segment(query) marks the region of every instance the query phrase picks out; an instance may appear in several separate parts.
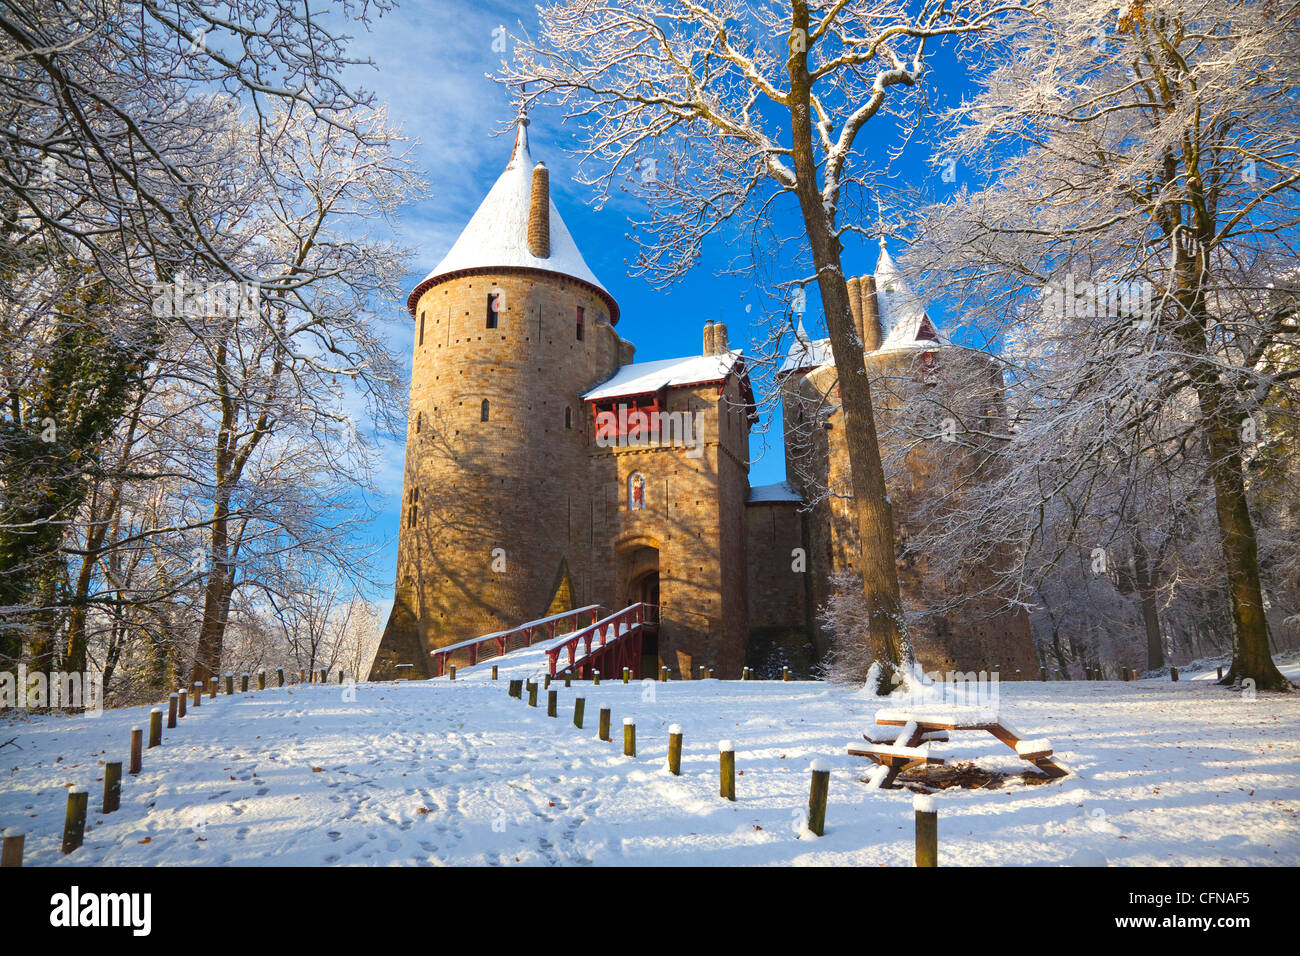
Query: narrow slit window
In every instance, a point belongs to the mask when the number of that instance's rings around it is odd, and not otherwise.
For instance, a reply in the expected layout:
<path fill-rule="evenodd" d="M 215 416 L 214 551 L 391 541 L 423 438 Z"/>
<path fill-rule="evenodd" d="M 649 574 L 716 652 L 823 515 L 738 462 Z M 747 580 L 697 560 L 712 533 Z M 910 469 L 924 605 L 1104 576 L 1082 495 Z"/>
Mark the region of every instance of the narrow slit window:
<path fill-rule="evenodd" d="M 486 325 L 486 329 L 494 329 L 498 328 L 500 292 L 490 292 L 487 298 Z"/>
<path fill-rule="evenodd" d="M 418 341 L 418 345 L 423 345 L 425 330 L 425 312 L 421 311 L 420 318 Z"/>
<path fill-rule="evenodd" d="M 565 407 L 565 429 L 571 429 L 573 419 L 571 407 Z"/>
<path fill-rule="evenodd" d="M 489 400 L 485 399 L 481 401 L 481 411 L 480 418 L 481 422 L 488 422 L 490 419 L 490 405 Z"/>
<path fill-rule="evenodd" d="M 584 340 L 584 330 L 585 312 L 584 307 L 579 306 L 576 310 L 576 338 L 579 342 Z"/>

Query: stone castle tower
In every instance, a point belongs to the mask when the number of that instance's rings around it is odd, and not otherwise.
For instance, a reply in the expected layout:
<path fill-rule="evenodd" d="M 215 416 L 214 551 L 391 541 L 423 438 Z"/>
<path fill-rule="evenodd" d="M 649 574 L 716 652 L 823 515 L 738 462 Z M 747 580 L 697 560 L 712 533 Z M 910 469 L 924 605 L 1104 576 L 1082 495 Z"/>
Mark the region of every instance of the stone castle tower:
<path fill-rule="evenodd" d="M 902 416 L 917 414 L 928 391 L 939 398 L 930 405 L 962 420 L 965 431 L 990 434 L 1002 430 L 1005 414 L 1000 367 L 985 353 L 953 344 L 931 319 L 881 241 L 876 272 L 849 280 L 850 302 L 864 354 L 894 520 L 900 590 L 908 610 L 944 607 L 963 597 L 958 614 L 921 614 L 910 618 L 909 627 L 918 660 L 927 671 L 967 670 L 1000 665 L 1005 675 L 1038 673 L 1027 614 L 1005 611 L 992 593 L 997 571 L 1010 557 L 998 552 L 990 564 L 966 568 L 959 577 L 947 577 L 930 567 L 934 557 L 912 546 L 924 530 L 923 504 L 938 492 L 977 481 L 985 455 L 973 444 L 901 438 L 909 429 L 892 430 Z M 779 374 L 783 405 L 787 476 L 806 504 L 806 532 L 812 565 L 836 573 L 854 573 L 859 547 L 847 449 L 838 399 L 838 375 L 827 340 L 811 341 L 801 326 Z M 817 572 L 809 577 L 810 604 L 822 608 L 831 597 L 830 574 Z M 813 657 L 825 654 L 830 635 L 814 628 Z M 911 429 L 912 436 L 942 430 L 928 427 Z"/>
<path fill-rule="evenodd" d="M 844 502 L 816 489 L 843 482 L 848 460 L 836 423 L 835 372 L 827 344 L 800 332 L 781 369 L 788 481 L 752 489 L 749 484 L 749 430 L 758 419 L 744 354 L 730 345 L 722 322 L 705 322 L 700 352 L 679 358 L 636 363 L 632 344 L 618 335 L 619 305 L 586 263 L 550 196 L 549 172 L 530 155 L 527 117 L 520 115 L 508 164 L 443 260 L 413 290 L 406 305 L 413 322 L 413 361 L 394 605 L 370 674 L 372 679 L 432 676 L 428 651 L 577 607 L 599 605 L 605 615 L 639 601 L 650 606 L 642 672 L 665 665 L 678 677 L 692 677 L 703 664 L 732 679 L 746 663 L 768 673 L 787 662 L 808 676 L 827 648 L 815 614 L 828 597 L 832 574 L 853 568 L 856 536 Z M 953 347 L 918 306 L 883 248 L 877 272 L 849 283 L 881 419 L 896 398 L 883 383 L 921 378 L 944 375 L 988 361 L 978 353 Z M 1029 669 L 1033 656 L 1022 619 L 995 615 L 981 625 L 940 616 L 917 646 L 923 664 L 965 669 L 995 662 Z M 901 544 L 913 531 L 910 501 L 953 473 L 916 454 L 890 486 Z M 949 585 L 902 551 L 904 600 L 941 602 Z"/>
<path fill-rule="evenodd" d="M 520 116 L 510 161 L 448 254 L 412 292 L 406 305 L 414 321 L 412 378 L 394 608 L 372 674 L 385 674 L 398 662 L 426 664 L 428 649 L 506 627 L 570 605 L 573 590 L 584 591 L 590 574 L 587 543 L 587 417 L 583 415 L 582 391 L 630 360 L 633 349 L 615 330 L 619 305 L 589 269 L 550 197 L 548 169 L 530 156 L 527 117 Z"/>

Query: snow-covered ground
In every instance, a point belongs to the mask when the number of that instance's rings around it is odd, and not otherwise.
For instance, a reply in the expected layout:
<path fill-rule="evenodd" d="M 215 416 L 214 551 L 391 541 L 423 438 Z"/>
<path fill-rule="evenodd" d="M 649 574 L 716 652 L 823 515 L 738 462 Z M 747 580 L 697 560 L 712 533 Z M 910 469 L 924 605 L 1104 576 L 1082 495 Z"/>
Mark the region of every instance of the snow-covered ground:
<path fill-rule="evenodd" d="M 130 727 L 147 723 L 147 708 L 107 711 L 100 718 L 44 716 L 0 723 L 0 742 L 17 735 L 16 745 L 0 750 L 0 825 L 25 829 L 27 864 L 481 864 L 716 865 L 791 864 L 912 865 L 912 795 L 905 791 L 870 791 L 863 783 L 869 764 L 844 752 L 869 727 L 880 704 L 854 690 L 818 683 L 688 681 L 646 685 L 558 685 L 560 718 L 547 718 L 543 691 L 536 709 L 507 696 L 507 675 L 538 670 L 535 654 L 490 682 L 487 664 L 450 681 L 361 684 L 352 699 L 337 685 L 312 685 L 206 700 L 144 757 L 144 773 L 124 780 L 120 812 L 99 814 L 104 760 L 126 759 Z M 1260 695 L 1254 702 L 1205 681 L 1004 683 L 1000 714 L 1027 737 L 1048 737 L 1073 774 L 1032 787 L 1015 780 L 996 791 L 946 790 L 937 795 L 941 865 L 1064 864 L 1179 865 L 1300 864 L 1300 695 Z M 986 733 L 958 733 L 938 753 L 1017 773 L 1028 766 Z M 832 768 L 825 837 L 817 838 L 800 826 L 809 788 L 809 764 L 824 757 Z M 65 858 L 58 849 L 69 784 L 90 791 L 89 831 L 83 848 Z M 718 797 L 718 740 L 734 742 L 738 775 L 736 803 Z M 681 778 L 664 769 L 669 727 L 681 723 L 685 741 Z M 635 717 L 638 755 L 622 756 L 622 721 Z M 611 706 L 614 743 L 596 739 L 600 703 Z M 586 696 L 585 730 L 572 726 L 573 698 Z M 1300 680 L 1300 664 L 1283 670 Z"/>

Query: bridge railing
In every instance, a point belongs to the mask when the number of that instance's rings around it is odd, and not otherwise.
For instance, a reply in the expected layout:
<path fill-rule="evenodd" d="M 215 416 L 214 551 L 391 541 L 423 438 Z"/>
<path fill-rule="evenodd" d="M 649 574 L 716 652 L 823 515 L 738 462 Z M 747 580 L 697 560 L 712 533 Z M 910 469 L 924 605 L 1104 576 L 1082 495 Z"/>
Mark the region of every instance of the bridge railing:
<path fill-rule="evenodd" d="M 471 666 L 478 663 L 479 648 L 485 645 L 495 644 L 499 656 L 505 654 L 509 643 L 513 638 L 522 637 L 522 646 L 527 647 L 531 646 L 537 631 L 544 630 L 547 638 L 554 638 L 557 632 L 564 635 L 578 627 L 579 619 L 588 616 L 594 626 L 599 616 L 599 605 L 591 605 L 528 622 L 508 630 L 493 633 L 432 650 L 429 655 L 436 661 L 437 676 L 443 676 L 449 658 L 456 653 L 468 651 Z"/>
<path fill-rule="evenodd" d="M 567 668 L 572 669 L 577 662 L 577 647 L 583 645 L 583 658 L 591 657 L 593 641 L 599 641 L 598 647 L 604 647 L 631 635 L 645 623 L 645 604 L 637 603 L 599 620 L 558 640 L 546 649 L 549 665 L 549 672 L 552 677 L 556 676 L 559 657 L 562 653 L 567 653 L 568 661 Z"/>

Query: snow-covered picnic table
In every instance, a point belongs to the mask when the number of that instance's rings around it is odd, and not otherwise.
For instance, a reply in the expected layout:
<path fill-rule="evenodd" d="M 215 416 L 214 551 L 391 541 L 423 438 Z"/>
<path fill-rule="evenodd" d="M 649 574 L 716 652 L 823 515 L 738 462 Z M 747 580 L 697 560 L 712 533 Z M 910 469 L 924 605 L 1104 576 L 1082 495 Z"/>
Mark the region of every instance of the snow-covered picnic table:
<path fill-rule="evenodd" d="M 1050 741 L 1044 738 L 1026 739 L 988 707 L 966 707 L 940 706 L 919 708 L 889 708 L 876 712 L 876 724 L 888 729 L 864 734 L 867 744 L 852 742 L 847 746 L 849 755 L 867 757 L 878 765 L 870 779 L 870 786 L 881 788 L 893 787 L 895 778 L 905 769 L 919 765 L 943 765 L 944 759 L 931 753 L 931 744 L 948 740 L 950 731 L 986 731 L 1012 749 L 1023 760 L 1032 763 L 1048 777 L 1063 777 L 1069 772 L 1054 759 Z"/>

